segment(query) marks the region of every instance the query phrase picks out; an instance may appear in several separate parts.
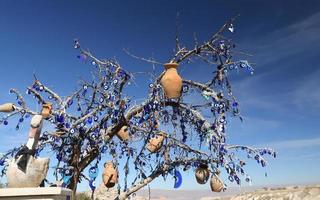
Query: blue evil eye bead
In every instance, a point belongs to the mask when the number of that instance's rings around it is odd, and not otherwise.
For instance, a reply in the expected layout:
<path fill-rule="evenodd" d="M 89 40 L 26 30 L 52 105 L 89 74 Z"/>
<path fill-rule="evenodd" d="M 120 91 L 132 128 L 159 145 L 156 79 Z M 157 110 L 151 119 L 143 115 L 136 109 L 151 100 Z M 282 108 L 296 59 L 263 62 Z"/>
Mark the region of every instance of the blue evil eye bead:
<path fill-rule="evenodd" d="M 74 40 L 74 49 L 79 49 L 80 48 L 80 44 L 78 40 Z"/>
<path fill-rule="evenodd" d="M 64 116 L 61 114 L 56 116 L 56 121 L 60 123 L 63 123 L 64 121 Z"/>
<path fill-rule="evenodd" d="M 76 133 L 75 132 L 75 129 L 73 128 L 72 128 L 68 131 L 72 134 Z"/>
<path fill-rule="evenodd" d="M 41 84 L 39 87 L 39 91 L 43 91 L 44 89 L 44 88 Z"/>
<path fill-rule="evenodd" d="M 234 178 L 230 175 L 228 178 L 230 182 L 233 182 L 234 180 Z"/>
<path fill-rule="evenodd" d="M 113 84 L 117 84 L 118 82 L 118 80 L 116 78 L 113 82 Z"/>
<path fill-rule="evenodd" d="M 4 125 L 8 125 L 8 121 L 6 120 L 4 120 L 3 123 Z"/>
<path fill-rule="evenodd" d="M 175 180 L 174 187 L 175 188 L 179 188 L 182 184 L 182 177 L 181 173 L 177 170 L 175 170 L 174 175 Z"/>
<path fill-rule="evenodd" d="M 95 190 L 96 188 L 96 184 L 94 180 L 90 180 L 89 182 L 89 186 L 91 190 Z"/>
<path fill-rule="evenodd" d="M 240 185 L 240 178 L 237 176 L 234 177 L 234 178 L 238 185 Z"/>
<path fill-rule="evenodd" d="M 68 106 L 71 106 L 73 104 L 73 100 L 71 99 L 67 102 Z"/>
<path fill-rule="evenodd" d="M 183 85 L 182 91 L 184 92 L 182 93 L 187 93 L 189 90 L 189 86 L 187 85 Z"/>
<path fill-rule="evenodd" d="M 103 146 L 101 150 L 102 153 L 105 153 L 107 150 L 108 149 L 107 146 Z"/>
<path fill-rule="evenodd" d="M 21 123 L 25 120 L 24 119 L 22 116 L 19 120 L 20 124 Z"/>
<path fill-rule="evenodd" d="M 151 88 L 155 87 L 154 86 L 153 83 L 150 83 L 149 86 Z"/>
<path fill-rule="evenodd" d="M 88 86 L 87 85 L 83 85 L 83 89 L 86 90 L 88 89 Z"/>
<path fill-rule="evenodd" d="M 60 154 L 57 154 L 56 157 L 58 161 L 61 161 L 62 157 Z"/>
<path fill-rule="evenodd" d="M 65 123 L 65 127 L 68 128 L 70 128 L 70 124 L 69 123 Z"/>
<path fill-rule="evenodd" d="M 99 100 L 100 103 L 103 103 L 104 102 L 104 98 L 102 96 Z"/>
<path fill-rule="evenodd" d="M 91 64 L 95 66 L 96 64 L 95 60 L 94 62 L 93 60 Z"/>
<path fill-rule="evenodd" d="M 67 169 L 66 169 L 64 173 L 66 176 L 70 176 L 72 174 L 71 170 Z"/>
<path fill-rule="evenodd" d="M 238 103 L 237 102 L 233 102 L 232 106 L 235 107 L 239 106 L 238 105 Z"/>
<path fill-rule="evenodd" d="M 0 166 L 3 166 L 5 162 L 5 161 L 2 157 L 0 160 Z"/>
<path fill-rule="evenodd" d="M 245 62 L 241 62 L 240 65 L 241 68 L 245 68 L 247 66 Z"/>
<path fill-rule="evenodd" d="M 96 116 L 94 118 L 95 123 L 96 122 L 100 119 Z"/>
<path fill-rule="evenodd" d="M 232 33 L 234 32 L 234 28 L 233 24 L 229 24 L 228 30 Z"/>
<path fill-rule="evenodd" d="M 51 95 L 49 95 L 48 99 L 53 99 L 53 96 Z"/>
<path fill-rule="evenodd" d="M 108 90 L 109 88 L 109 87 L 106 83 L 104 86 L 104 90 Z"/>
<path fill-rule="evenodd" d="M 87 124 L 92 124 L 93 120 L 92 117 L 89 117 L 87 120 Z"/>
<path fill-rule="evenodd" d="M 89 176 L 91 179 L 95 179 L 98 175 L 99 171 L 97 167 L 95 165 L 93 168 L 92 166 L 89 170 Z"/>

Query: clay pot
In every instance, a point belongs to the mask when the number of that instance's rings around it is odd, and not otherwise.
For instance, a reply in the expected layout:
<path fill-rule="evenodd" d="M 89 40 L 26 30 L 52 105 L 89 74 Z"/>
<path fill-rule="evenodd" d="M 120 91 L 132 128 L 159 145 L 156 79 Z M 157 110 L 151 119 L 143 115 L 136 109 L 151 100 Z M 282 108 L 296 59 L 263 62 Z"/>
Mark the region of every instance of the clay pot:
<path fill-rule="evenodd" d="M 31 155 L 30 157 L 27 164 L 26 173 L 25 173 L 19 169 L 16 163 L 21 157 L 16 160 L 14 159 L 10 162 L 6 173 L 8 185 L 9 188 L 13 188 L 34 187 L 38 187 L 45 178 L 46 178 L 48 170 L 49 164 L 49 158 L 35 158 Z"/>
<path fill-rule="evenodd" d="M 165 63 L 164 66 L 166 70 L 163 76 L 162 77 L 160 82 L 163 88 L 164 88 L 165 94 L 167 98 L 178 98 L 181 96 L 182 86 L 182 79 L 178 73 L 177 71 L 177 67 L 180 65 L 176 63 Z"/>
<path fill-rule="evenodd" d="M 200 184 L 204 184 L 208 181 L 210 174 L 209 170 L 207 165 L 200 165 L 196 170 L 195 175 L 196 181 Z"/>
<path fill-rule="evenodd" d="M 130 137 L 129 135 L 128 128 L 127 126 L 123 126 L 117 133 L 118 134 L 116 134 L 121 141 L 128 141 Z"/>
<path fill-rule="evenodd" d="M 107 161 L 104 165 L 105 168 L 103 173 L 102 176 L 103 181 L 104 185 L 108 188 L 114 187 L 118 180 L 118 173 L 116 169 L 114 167 L 112 162 L 110 160 L 108 163 Z"/>
<path fill-rule="evenodd" d="M 41 115 L 44 116 L 42 117 L 46 119 L 49 118 L 52 113 L 52 103 L 45 103 L 42 105 L 42 108 Z"/>
<path fill-rule="evenodd" d="M 213 175 L 210 181 L 210 186 L 212 191 L 215 192 L 221 192 L 223 190 L 224 186 L 224 185 L 220 180 L 218 177 L 218 175 Z"/>
<path fill-rule="evenodd" d="M 146 147 L 151 153 L 155 153 L 155 152 L 159 151 L 159 150 L 162 146 L 164 138 L 165 138 L 163 134 L 161 133 L 158 134 L 154 137 L 150 139 Z"/>
<path fill-rule="evenodd" d="M 11 103 L 7 103 L 0 105 L 0 112 L 5 112 L 6 113 L 14 111 L 14 105 Z"/>

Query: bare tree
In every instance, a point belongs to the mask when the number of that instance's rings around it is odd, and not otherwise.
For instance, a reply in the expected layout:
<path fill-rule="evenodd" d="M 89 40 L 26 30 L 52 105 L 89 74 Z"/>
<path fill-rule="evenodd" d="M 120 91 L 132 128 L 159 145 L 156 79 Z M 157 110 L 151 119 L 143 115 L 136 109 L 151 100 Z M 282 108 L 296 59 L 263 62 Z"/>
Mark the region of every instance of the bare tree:
<path fill-rule="evenodd" d="M 235 19 L 231 19 L 206 41 L 200 44 L 196 38 L 194 45 L 191 49 L 182 45 L 177 34 L 174 54 L 165 65 L 166 69 L 160 74 L 154 77 L 148 88 L 149 94 L 142 103 L 137 103 L 124 94 L 123 90 L 132 80 L 134 75 L 126 70 L 114 59 L 100 59 L 81 47 L 79 41 L 75 40 L 75 49 L 79 50 L 79 58 L 94 65 L 93 80 L 89 81 L 81 80 L 80 88 L 69 96 L 63 98 L 37 79 L 27 89 L 28 94 L 33 95 L 43 109 L 51 105 L 46 121 L 55 127 L 41 133 L 35 157 L 46 147 L 54 152 L 58 161 L 55 172 L 56 180 L 63 180 L 63 186 L 67 187 L 76 192 L 77 185 L 83 178 L 88 180 L 93 191 L 95 187 L 93 183 L 97 175 L 98 164 L 102 159 L 102 154 L 109 154 L 113 158 L 109 167 L 115 169 L 116 174 L 104 174 L 104 179 L 106 186 L 111 187 L 118 182 L 117 171 L 123 169 L 125 175 L 118 187 L 118 199 L 126 199 L 158 177 L 174 176 L 177 181 L 175 186 L 179 188 L 180 174 L 179 169 L 188 170 L 195 169 L 197 173 L 203 169 L 202 177 L 197 176 L 197 180 L 200 184 L 207 182 L 210 173 L 212 177 L 211 186 L 213 191 L 221 191 L 227 187 L 219 178 L 220 171 L 224 169 L 230 181 L 241 185 L 241 175 L 248 183 L 251 177 L 244 171 L 245 161 L 236 154 L 239 150 L 246 152 L 249 158 L 253 158 L 264 167 L 267 163 L 263 156 L 265 154 L 276 155 L 272 149 L 264 148 L 254 148 L 243 145 L 236 145 L 228 144 L 226 140 L 226 133 L 227 119 L 231 117 L 237 117 L 241 120 L 239 104 L 232 92 L 231 84 L 227 76 L 233 71 L 243 70 L 253 74 L 253 67 L 245 60 L 234 60 L 234 54 L 239 54 L 233 41 L 225 36 L 229 32 L 234 32 L 233 24 Z M 196 58 L 204 61 L 214 70 L 214 75 L 210 80 L 203 82 L 181 79 L 181 83 L 175 82 L 168 88 L 163 80 L 167 72 L 175 69 L 180 65 L 191 65 Z M 10 92 L 16 95 L 18 104 L 12 104 L 12 111 L 3 117 L 0 123 L 7 125 L 10 117 L 19 116 L 18 128 L 24 119 L 40 113 L 27 107 L 23 96 L 16 90 L 11 88 Z M 0 164 L 4 166 L 3 175 L 6 169 L 5 160 L 14 155 L 21 147 L 9 151 L 1 157 Z M 189 95 L 198 95 L 198 104 L 188 103 Z M 155 65 L 161 63 L 151 59 L 139 58 L 126 51 L 130 55 Z M 129 184 L 127 178 L 129 173 L 137 174 L 135 179 Z M 85 175 L 84 170 L 90 166 L 89 177 Z M 214 188 L 217 182 L 219 187 Z"/>

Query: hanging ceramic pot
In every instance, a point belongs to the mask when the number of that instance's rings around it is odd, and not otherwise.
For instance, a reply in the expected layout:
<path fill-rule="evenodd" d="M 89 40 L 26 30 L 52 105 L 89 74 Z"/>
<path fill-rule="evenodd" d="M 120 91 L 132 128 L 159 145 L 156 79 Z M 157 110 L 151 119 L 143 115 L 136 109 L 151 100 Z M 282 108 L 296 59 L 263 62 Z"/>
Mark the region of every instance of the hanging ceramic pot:
<path fill-rule="evenodd" d="M 116 134 L 121 141 L 128 141 L 130 137 L 129 135 L 128 128 L 127 126 L 123 126 L 117 133 L 118 134 Z"/>
<path fill-rule="evenodd" d="M 164 133 L 160 133 L 158 134 L 154 137 L 150 139 L 146 147 L 151 153 L 155 153 L 156 152 L 162 147 L 163 141 L 165 137 L 163 134 Z"/>
<path fill-rule="evenodd" d="M 114 168 L 113 163 L 114 162 L 110 161 L 104 164 L 104 171 L 102 175 L 104 185 L 108 188 L 114 187 L 118 180 L 118 173 L 116 169 Z"/>
<path fill-rule="evenodd" d="M 196 170 L 195 175 L 196 181 L 200 184 L 204 184 L 208 181 L 210 174 L 208 167 L 206 164 L 201 164 Z"/>
<path fill-rule="evenodd" d="M 177 71 L 177 67 L 180 65 L 177 63 L 165 63 L 164 66 L 166 70 L 163 76 L 162 77 L 160 82 L 163 88 L 164 88 L 165 94 L 167 98 L 178 98 L 181 96 L 182 86 L 182 79 L 178 73 Z"/>
<path fill-rule="evenodd" d="M 210 182 L 211 190 L 214 192 L 221 192 L 223 190 L 224 186 L 224 185 L 220 179 L 219 178 L 219 174 L 214 174 L 211 179 Z"/>
<path fill-rule="evenodd" d="M 6 113 L 14 111 L 14 105 L 11 103 L 7 103 L 0 105 L 0 112 L 6 112 Z"/>
<path fill-rule="evenodd" d="M 42 117 L 46 119 L 49 118 L 52 113 L 52 103 L 46 102 L 48 103 L 44 103 L 42 106 L 42 108 L 41 115 L 44 116 Z"/>

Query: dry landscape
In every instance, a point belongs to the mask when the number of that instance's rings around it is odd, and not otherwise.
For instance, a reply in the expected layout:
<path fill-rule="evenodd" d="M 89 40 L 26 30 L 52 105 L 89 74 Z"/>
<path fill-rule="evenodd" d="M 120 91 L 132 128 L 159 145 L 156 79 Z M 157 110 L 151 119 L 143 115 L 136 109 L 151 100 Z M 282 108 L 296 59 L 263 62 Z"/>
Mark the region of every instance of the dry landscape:
<path fill-rule="evenodd" d="M 220 194 L 212 193 L 211 191 L 203 190 L 152 190 L 151 195 L 151 200 L 320 200 L 320 185 L 309 185 L 307 186 L 290 186 L 284 187 L 264 188 L 260 189 L 252 187 L 244 188 L 240 190 L 238 189 L 231 189 L 227 192 Z M 113 200 L 116 193 L 115 189 L 106 190 L 104 186 L 100 185 L 95 194 L 95 199 L 104 200 Z M 131 199 L 135 200 L 148 200 L 148 191 L 145 190 L 140 192 L 136 196 Z"/>

